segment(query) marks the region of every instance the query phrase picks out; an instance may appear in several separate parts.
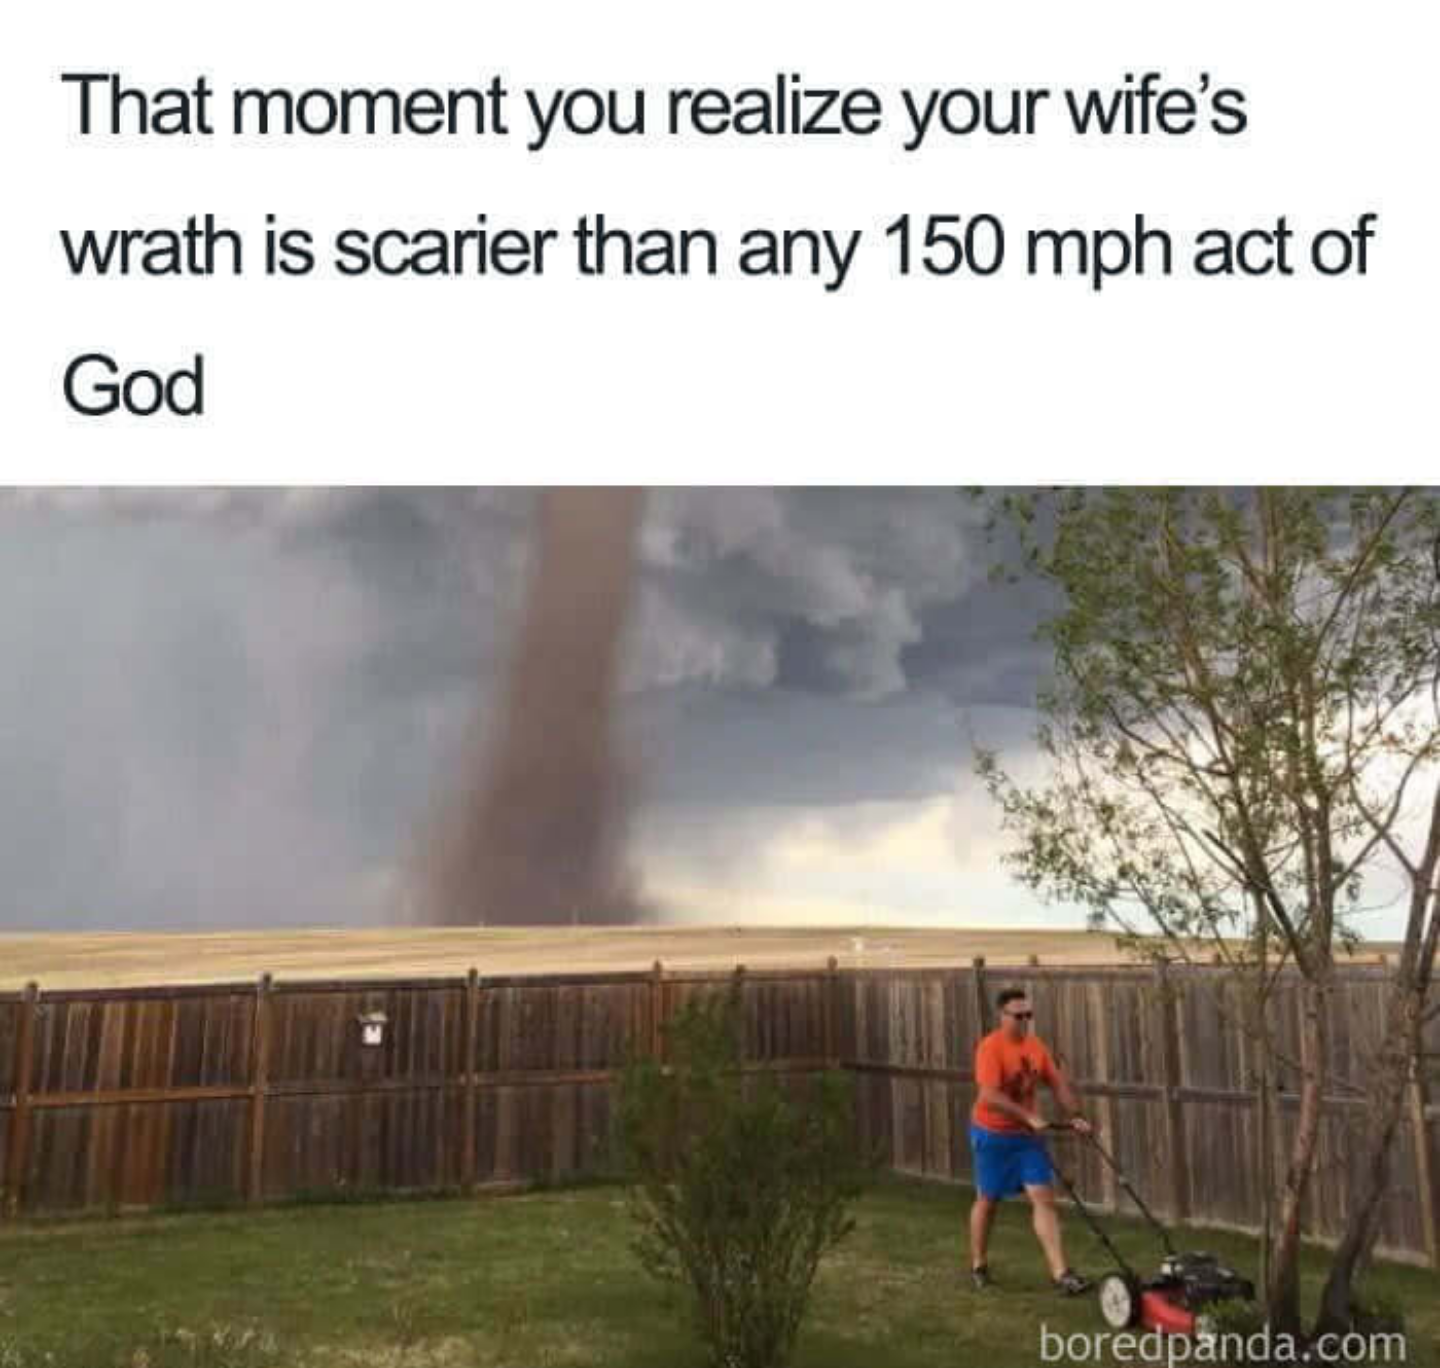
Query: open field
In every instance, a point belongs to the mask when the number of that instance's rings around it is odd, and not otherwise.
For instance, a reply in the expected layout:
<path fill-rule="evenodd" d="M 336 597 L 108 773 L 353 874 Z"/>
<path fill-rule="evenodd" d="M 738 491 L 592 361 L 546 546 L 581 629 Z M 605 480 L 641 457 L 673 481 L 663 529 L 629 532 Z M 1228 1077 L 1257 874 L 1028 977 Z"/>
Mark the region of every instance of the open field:
<path fill-rule="evenodd" d="M 594 1187 L 488 1199 L 292 1207 L 254 1213 L 191 1214 L 98 1222 L 26 1223 L 0 1229 L 0 1363 L 37 1368 L 100 1368 L 144 1362 L 162 1368 L 209 1364 L 238 1368 L 502 1368 L 698 1368 L 702 1361 L 677 1296 L 645 1278 L 627 1247 L 631 1232 L 619 1188 Z M 950 1368 L 964 1364 L 1030 1368 L 1040 1362 L 1040 1325 L 1062 1335 L 1104 1330 L 1093 1298 L 1062 1299 L 1049 1289 L 1022 1203 L 1004 1204 L 990 1257 L 999 1285 L 978 1295 L 963 1276 L 963 1226 L 969 1189 L 889 1180 L 859 1203 L 857 1229 L 822 1266 L 794 1368 Z M 1371 1290 L 1407 1310 L 1410 1365 L 1436 1365 L 1440 1320 L 1435 1273 L 1382 1264 L 1372 1273 Z M 1254 1240 L 1207 1230 L 1184 1243 L 1212 1250 L 1253 1273 L 1258 1259 Z M 264 1337 L 263 1349 L 196 1356 L 178 1330 L 210 1339 L 218 1326 L 232 1340 L 249 1329 Z M 1104 1253 L 1072 1212 L 1066 1219 L 1067 1245 L 1076 1265 L 1093 1274 L 1107 1266 Z M 1156 1241 L 1138 1222 L 1109 1222 L 1126 1257 L 1149 1266 L 1157 1258 Z M 1313 1303 L 1325 1265 L 1323 1251 L 1306 1250 L 1302 1279 L 1306 1300 Z"/>
<path fill-rule="evenodd" d="M 1019 964 L 1036 954 L 1046 962 L 1070 965 L 1122 963 L 1127 959 L 1111 936 L 1081 931 L 977 928 L 655 926 L 622 928 L 398 928 L 242 931 L 209 933 L 0 933 L 0 990 L 16 990 L 33 980 L 50 989 L 241 981 L 268 971 L 278 979 L 461 976 L 472 966 L 489 975 L 645 970 L 660 959 L 668 969 L 728 969 L 739 963 L 755 969 L 819 967 L 833 954 L 843 969 L 963 964 L 980 955 L 993 964 Z M 1377 943 L 1368 954 L 1387 948 Z"/>
<path fill-rule="evenodd" d="M 807 928 L 661 926 L 625 928 L 404 928 L 206 933 L 0 934 L 0 989 L 16 989 L 33 979 L 50 988 L 244 980 L 268 971 L 278 979 L 463 975 L 473 964 L 483 975 L 644 970 L 659 958 L 670 969 L 728 969 L 740 962 L 751 968 L 819 967 L 833 954 L 844 968 L 966 963 L 978 954 L 995 963 L 1023 963 L 1031 953 L 1066 963 L 1120 962 L 1123 958 L 1111 937 L 1076 931 L 1056 931 L 869 927 Z"/>

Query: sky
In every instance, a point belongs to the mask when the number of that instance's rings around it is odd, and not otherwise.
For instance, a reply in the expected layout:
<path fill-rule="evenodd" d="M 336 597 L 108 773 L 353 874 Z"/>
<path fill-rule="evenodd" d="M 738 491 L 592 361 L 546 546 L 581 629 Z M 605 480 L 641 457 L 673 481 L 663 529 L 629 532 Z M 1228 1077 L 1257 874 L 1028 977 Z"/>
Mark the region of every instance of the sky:
<path fill-rule="evenodd" d="M 7 664 L 0 676 L 0 926 L 17 931 L 382 925 L 412 916 L 417 865 L 441 807 L 458 788 L 497 711 L 526 580 L 536 496 L 527 490 L 15 491 L 0 498 L 0 626 Z M 1033 637 L 1044 606 L 1035 588 L 993 585 L 982 511 L 965 492 L 945 490 L 652 490 L 637 540 L 637 590 L 622 650 L 619 733 L 634 796 L 626 857 L 645 905 L 661 918 L 728 923 L 1082 926 L 1077 909 L 1046 906 L 1007 875 L 996 814 L 973 772 L 973 743 L 999 749 L 1016 774 L 1035 774 L 1032 706 L 1046 658 Z"/>
<path fill-rule="evenodd" d="M 417 862 L 440 805 L 456 790 L 497 706 L 526 580 L 534 493 L 502 490 L 15 491 L 0 501 L 0 622 L 8 663 L 0 682 L 0 861 L 6 872 L 0 924 L 9 929 L 150 929 L 382 924 L 408 916 Z M 975 503 L 958 490 L 653 490 L 637 544 L 638 589 L 622 650 L 619 726 L 635 797 L 626 856 L 646 905 L 663 917 L 724 922 L 1079 925 L 1076 913 L 1042 907 L 998 868 L 999 830 L 971 770 L 971 738 L 1021 751 L 1042 658 L 1031 642 L 1037 606 L 986 583 L 991 558 Z"/>

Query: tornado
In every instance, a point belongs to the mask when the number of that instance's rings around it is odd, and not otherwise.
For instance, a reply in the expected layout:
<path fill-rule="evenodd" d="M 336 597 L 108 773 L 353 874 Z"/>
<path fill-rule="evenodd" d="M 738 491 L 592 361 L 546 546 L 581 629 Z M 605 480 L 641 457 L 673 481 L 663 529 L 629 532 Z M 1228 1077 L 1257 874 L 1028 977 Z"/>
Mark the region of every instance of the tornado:
<path fill-rule="evenodd" d="M 641 491 L 620 489 L 557 489 L 543 492 L 538 504 L 533 569 L 498 720 L 457 800 L 441 817 L 425 899 L 431 923 L 446 925 L 551 925 L 631 922 L 642 915 L 637 889 L 625 865 L 625 834 L 633 793 L 633 772 L 618 755 L 614 718 L 621 648 L 634 586 L 635 541 L 644 503 Z"/>

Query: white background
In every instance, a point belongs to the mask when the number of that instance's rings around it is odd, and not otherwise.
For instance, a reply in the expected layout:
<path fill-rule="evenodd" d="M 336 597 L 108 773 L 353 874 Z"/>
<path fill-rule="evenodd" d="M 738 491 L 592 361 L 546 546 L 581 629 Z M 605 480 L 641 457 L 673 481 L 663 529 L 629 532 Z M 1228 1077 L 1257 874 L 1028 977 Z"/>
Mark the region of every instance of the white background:
<path fill-rule="evenodd" d="M 1131 4 L 577 3 L 527 4 L 117 3 L 12 6 L 4 46 L 4 355 L 0 477 L 9 482 L 687 482 L 1376 479 L 1433 478 L 1437 223 L 1434 6 L 1300 3 Z M 464 226 L 474 218 L 563 227 L 598 210 L 621 222 L 713 227 L 731 240 L 749 225 L 866 227 L 868 242 L 845 290 L 829 295 L 813 280 L 580 280 L 556 263 L 545 279 L 267 279 L 254 270 L 266 211 L 326 236 L 342 225 Z M 137 85 L 188 85 L 203 71 L 223 96 L 234 84 L 476 86 L 501 73 L 513 91 L 512 138 L 295 139 L 189 139 L 79 137 L 74 95 L 60 71 L 115 70 Z M 645 85 L 655 104 L 668 84 L 763 85 L 785 69 L 820 85 L 872 85 L 885 97 L 889 131 L 868 140 L 720 139 L 570 140 L 537 156 L 524 151 L 519 90 L 529 84 Z M 1028 279 L 1016 268 L 1025 225 L 1123 225 L 1138 211 L 1182 235 L 1207 225 L 1261 226 L 1284 212 L 1299 230 L 1350 223 L 1364 210 L 1381 215 L 1368 278 L 1119 279 L 1097 296 L 1083 280 Z M 939 139 L 916 155 L 900 150 L 900 86 L 1082 86 L 1153 68 L 1187 86 L 1203 71 L 1248 93 L 1249 131 L 1237 138 L 1076 139 L 1052 102 L 1042 134 L 1030 139 Z M 171 226 L 208 211 L 248 234 L 246 279 L 71 279 L 58 240 L 60 227 Z M 69 358 L 99 348 L 130 364 L 168 367 L 205 352 L 209 411 L 202 419 L 84 419 L 65 408 L 59 380 Z M 895 278 L 879 230 L 903 213 L 998 213 L 1011 231 L 1011 266 L 992 280 Z"/>

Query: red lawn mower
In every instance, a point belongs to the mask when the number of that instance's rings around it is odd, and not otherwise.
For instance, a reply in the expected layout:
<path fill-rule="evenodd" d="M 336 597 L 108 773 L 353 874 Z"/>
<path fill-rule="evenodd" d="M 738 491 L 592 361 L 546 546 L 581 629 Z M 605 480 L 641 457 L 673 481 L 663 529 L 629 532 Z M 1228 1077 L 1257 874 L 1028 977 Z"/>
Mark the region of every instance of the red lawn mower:
<path fill-rule="evenodd" d="M 1157 1273 L 1142 1278 L 1125 1259 L 1058 1165 L 1053 1166 L 1064 1190 L 1117 1265 L 1117 1270 L 1101 1276 L 1096 1287 L 1102 1320 L 1115 1330 L 1137 1328 L 1181 1335 L 1207 1333 L 1207 1309 L 1222 1301 L 1255 1299 L 1254 1283 L 1225 1265 L 1212 1253 L 1176 1250 L 1170 1236 L 1128 1180 L 1118 1163 L 1092 1132 L 1085 1135 L 1159 1237 L 1165 1252 Z M 1067 1125 L 1047 1126 L 1048 1131 L 1080 1135 Z"/>

